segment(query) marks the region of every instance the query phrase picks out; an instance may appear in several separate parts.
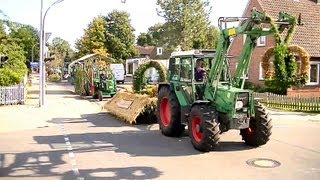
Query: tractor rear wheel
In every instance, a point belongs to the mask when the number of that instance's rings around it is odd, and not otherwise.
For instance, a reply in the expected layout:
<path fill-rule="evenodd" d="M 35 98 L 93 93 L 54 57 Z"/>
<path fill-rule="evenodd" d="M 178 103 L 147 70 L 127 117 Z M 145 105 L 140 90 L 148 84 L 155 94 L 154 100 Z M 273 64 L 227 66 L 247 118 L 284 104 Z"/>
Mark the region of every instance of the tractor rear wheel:
<path fill-rule="evenodd" d="M 218 118 L 216 111 L 212 108 L 206 105 L 194 105 L 191 110 L 189 119 L 188 126 L 189 135 L 191 139 L 191 142 L 195 149 L 196 149 L 203 152 L 207 152 L 213 150 L 217 146 L 220 139 L 219 135 L 221 131 L 220 131 L 219 127 Z"/>
<path fill-rule="evenodd" d="M 184 130 L 184 126 L 181 123 L 180 106 L 178 100 L 176 96 L 173 92 L 170 91 L 168 87 L 162 87 L 159 91 L 158 95 L 157 110 L 157 119 L 159 126 L 160 129 L 163 135 L 173 137 L 181 136 Z"/>
<path fill-rule="evenodd" d="M 241 133 L 242 138 L 245 142 L 248 145 L 257 147 L 265 144 L 268 142 L 271 135 L 272 124 L 272 120 L 266 110 L 264 106 L 263 106 L 259 103 L 257 103 L 254 108 L 255 110 L 255 116 L 251 117 L 250 121 L 249 128 L 243 129 L 240 130 L 240 135 Z"/>

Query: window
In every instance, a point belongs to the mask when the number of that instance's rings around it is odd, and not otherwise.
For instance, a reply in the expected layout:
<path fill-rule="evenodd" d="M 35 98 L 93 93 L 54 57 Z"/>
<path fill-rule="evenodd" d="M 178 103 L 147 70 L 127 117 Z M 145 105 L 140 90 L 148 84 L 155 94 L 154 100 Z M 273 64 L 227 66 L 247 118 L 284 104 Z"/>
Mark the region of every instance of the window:
<path fill-rule="evenodd" d="M 245 34 L 243 34 L 243 45 L 245 43 L 247 35 Z"/>
<path fill-rule="evenodd" d="M 159 47 L 157 47 L 157 55 L 162 55 L 163 51 L 163 48 Z"/>
<path fill-rule="evenodd" d="M 191 83 L 192 75 L 192 59 L 191 57 L 187 57 L 185 58 L 181 58 L 181 62 L 180 75 L 180 81 L 185 81 L 189 82 L 190 81 Z"/>
<path fill-rule="evenodd" d="M 169 63 L 170 79 L 173 80 L 179 80 L 180 63 L 180 58 L 170 58 Z"/>
<path fill-rule="evenodd" d="M 236 71 L 238 64 L 237 62 L 235 68 L 235 73 Z M 247 73 L 245 79 L 249 79 L 249 77 Z M 241 78 L 242 80 L 242 77 Z"/>
<path fill-rule="evenodd" d="M 133 73 L 133 63 L 128 63 L 128 73 L 126 73 L 132 75 Z"/>
<path fill-rule="evenodd" d="M 264 80 L 264 75 L 263 72 L 264 74 L 262 66 L 262 62 L 260 62 L 259 67 L 259 80 Z"/>
<path fill-rule="evenodd" d="M 262 36 L 258 38 L 257 41 L 257 46 L 265 46 L 266 44 L 266 36 Z"/>
<path fill-rule="evenodd" d="M 319 83 L 319 71 L 320 67 L 318 66 L 320 66 L 319 62 L 310 62 L 309 80 L 310 81 L 306 84 L 309 85 L 318 85 Z"/>

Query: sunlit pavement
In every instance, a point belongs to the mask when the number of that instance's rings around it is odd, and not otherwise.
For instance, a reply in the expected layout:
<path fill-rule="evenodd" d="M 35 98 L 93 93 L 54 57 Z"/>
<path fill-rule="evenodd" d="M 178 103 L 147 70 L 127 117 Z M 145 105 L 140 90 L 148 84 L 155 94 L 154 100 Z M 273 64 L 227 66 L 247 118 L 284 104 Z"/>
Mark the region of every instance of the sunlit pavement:
<path fill-rule="evenodd" d="M 103 102 L 99 102 L 88 97 L 83 99 L 72 93 L 72 87 L 63 81 L 62 83 L 48 83 L 46 105 L 40 109 L 36 107 L 37 102 L 36 95 L 33 103 L 22 106 L 0 107 L 0 177 L 4 179 L 100 179 L 215 179 L 260 179 L 302 179 L 315 180 L 320 179 L 320 119 L 319 115 L 299 113 L 290 113 L 278 111 L 271 111 L 274 122 L 273 134 L 267 145 L 257 148 L 251 148 L 243 144 L 239 135 L 239 131 L 230 131 L 221 135 L 221 142 L 217 150 L 209 153 L 201 153 L 194 150 L 187 135 L 180 138 L 171 138 L 161 135 L 157 125 L 145 125 L 131 126 L 120 121 L 104 112 L 101 107 L 107 98 Z M 256 161 L 255 166 L 267 166 L 263 168 L 249 165 L 249 161 L 256 158 L 267 158 L 281 163 L 273 164 L 268 161 Z"/>

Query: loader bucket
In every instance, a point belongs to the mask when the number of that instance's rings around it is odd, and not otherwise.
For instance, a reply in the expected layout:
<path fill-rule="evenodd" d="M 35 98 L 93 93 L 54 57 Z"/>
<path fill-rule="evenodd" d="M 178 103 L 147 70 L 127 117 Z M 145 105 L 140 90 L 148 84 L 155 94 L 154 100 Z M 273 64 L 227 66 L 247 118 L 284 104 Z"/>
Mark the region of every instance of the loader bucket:
<path fill-rule="evenodd" d="M 131 92 L 119 92 L 105 104 L 104 107 L 109 113 L 126 122 L 130 124 L 150 124 L 155 123 L 157 122 L 156 113 L 156 108 L 157 98 L 151 97 L 147 95 L 136 94 Z"/>

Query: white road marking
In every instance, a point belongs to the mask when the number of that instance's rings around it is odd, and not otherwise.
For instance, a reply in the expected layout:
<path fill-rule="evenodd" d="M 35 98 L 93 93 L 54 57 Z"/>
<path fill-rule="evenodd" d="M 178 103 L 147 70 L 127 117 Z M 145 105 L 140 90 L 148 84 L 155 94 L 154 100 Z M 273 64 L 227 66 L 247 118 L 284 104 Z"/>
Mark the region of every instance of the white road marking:
<path fill-rule="evenodd" d="M 64 139 L 66 146 L 67 150 L 69 151 L 68 155 L 70 159 L 71 168 L 73 172 L 73 173 L 77 178 L 77 180 L 83 180 L 84 178 L 80 176 L 80 173 L 78 167 L 77 169 L 77 165 L 74 152 L 73 151 L 72 145 L 68 136 L 68 133 L 67 133 L 63 123 L 64 122 L 60 121 L 60 129 L 63 135 L 64 135 Z"/>

